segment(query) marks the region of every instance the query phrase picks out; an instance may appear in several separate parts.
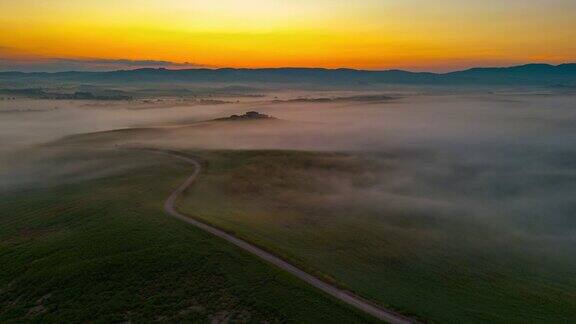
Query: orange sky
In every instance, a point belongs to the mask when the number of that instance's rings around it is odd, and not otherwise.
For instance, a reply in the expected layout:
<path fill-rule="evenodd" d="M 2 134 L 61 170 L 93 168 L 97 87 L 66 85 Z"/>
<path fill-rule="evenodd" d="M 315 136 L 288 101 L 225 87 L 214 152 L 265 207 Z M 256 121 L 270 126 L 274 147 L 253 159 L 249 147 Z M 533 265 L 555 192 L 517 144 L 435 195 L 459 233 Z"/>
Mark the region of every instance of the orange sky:
<path fill-rule="evenodd" d="M 448 0 L 367 0 L 349 1 L 339 0 L 291 1 L 269 0 L 236 1 L 228 0 L 101 0 L 97 1 L 37 0 L 0 1 L 0 67 L 5 69 L 12 64 L 37 64 L 40 70 L 43 63 L 57 57 L 62 64 L 66 60 L 154 60 L 181 63 L 187 62 L 208 67 L 268 67 L 291 66 L 314 67 L 346 67 L 372 69 L 450 70 L 479 65 L 507 65 L 532 62 L 562 63 L 576 60 L 576 0 L 484 0 L 474 4 L 468 1 Z"/>

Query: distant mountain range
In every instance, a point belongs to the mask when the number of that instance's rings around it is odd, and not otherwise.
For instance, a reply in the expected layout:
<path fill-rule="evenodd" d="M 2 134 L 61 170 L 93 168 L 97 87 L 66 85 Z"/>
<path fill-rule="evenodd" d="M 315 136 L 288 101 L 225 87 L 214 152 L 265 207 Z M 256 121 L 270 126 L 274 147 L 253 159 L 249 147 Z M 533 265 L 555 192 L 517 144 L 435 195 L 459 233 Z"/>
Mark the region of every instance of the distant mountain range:
<path fill-rule="evenodd" d="M 559 65 L 539 64 L 532 64 L 500 68 L 474 68 L 462 71 L 447 73 L 412 72 L 399 70 L 373 71 L 349 69 L 293 68 L 236 69 L 232 68 L 171 70 L 167 69 L 146 69 L 124 70 L 105 72 L 68 72 L 44 73 L 0 72 L 0 81 L 57 81 L 80 82 L 211 82 L 223 83 L 244 82 L 350 84 L 368 85 L 373 84 L 456 85 L 528 85 L 570 87 L 576 86 L 576 63 Z"/>

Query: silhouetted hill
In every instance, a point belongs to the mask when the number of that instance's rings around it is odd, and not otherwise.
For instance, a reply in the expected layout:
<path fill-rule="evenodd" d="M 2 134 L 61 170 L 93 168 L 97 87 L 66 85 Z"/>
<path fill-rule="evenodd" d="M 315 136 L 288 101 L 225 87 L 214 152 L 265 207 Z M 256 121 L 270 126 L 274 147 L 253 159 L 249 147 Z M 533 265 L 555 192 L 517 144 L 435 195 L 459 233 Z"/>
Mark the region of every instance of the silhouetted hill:
<path fill-rule="evenodd" d="M 475 68 L 463 71 L 450 73 L 445 75 L 451 80 L 468 83 L 506 84 L 565 84 L 576 84 L 576 64 L 564 64 L 555 66 L 546 64 L 528 64 L 528 65 L 500 68 Z"/>
<path fill-rule="evenodd" d="M 576 85 L 576 64 L 549 65 L 545 64 L 529 64 L 520 66 L 501 68 L 475 68 L 463 71 L 442 74 L 436 73 L 420 73 L 397 70 L 375 71 L 348 69 L 292 68 L 236 69 L 232 68 L 212 69 L 190 69 L 184 70 L 150 69 L 125 70 L 106 72 L 80 72 L 34 73 L 8 72 L 0 73 L 0 80 L 37 81 L 49 80 L 58 81 L 85 82 L 249 82 L 295 83 L 347 84 L 378 84 L 382 83 L 399 84 L 460 85 Z"/>

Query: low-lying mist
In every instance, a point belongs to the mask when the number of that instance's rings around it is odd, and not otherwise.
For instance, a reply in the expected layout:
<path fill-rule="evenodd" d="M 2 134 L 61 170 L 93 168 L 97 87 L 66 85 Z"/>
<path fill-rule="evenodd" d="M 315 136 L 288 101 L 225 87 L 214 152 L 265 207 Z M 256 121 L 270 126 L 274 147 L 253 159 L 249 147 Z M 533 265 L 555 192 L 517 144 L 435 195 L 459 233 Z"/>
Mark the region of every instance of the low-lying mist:
<path fill-rule="evenodd" d="M 51 174 L 51 182 L 70 173 L 87 172 L 92 162 L 69 163 L 65 166 L 52 164 L 54 151 L 45 156 L 46 144 L 65 147 L 69 150 L 114 150 L 128 146 L 149 146 L 182 149 L 275 149 L 364 152 L 388 166 L 369 190 L 350 187 L 342 188 L 343 196 L 375 205 L 383 212 L 400 211 L 408 218 L 428 217 L 431 223 L 462 218 L 475 219 L 481 224 L 496 226 L 516 235 L 529 235 L 548 240 L 574 240 L 576 228 L 576 203 L 573 196 L 576 191 L 576 96 L 529 91 L 510 93 L 434 93 L 427 89 L 426 94 L 376 92 L 353 94 L 342 92 L 301 93 L 280 92 L 252 98 L 226 98 L 227 103 L 209 104 L 171 98 L 156 100 L 106 103 L 17 99 L 0 102 L 0 149 L 3 156 L 0 160 L 0 187 L 4 190 L 24 186 L 33 187 L 35 178 L 41 183 L 46 172 Z M 266 113 L 278 119 L 257 121 L 211 121 L 217 118 L 251 110 Z"/>

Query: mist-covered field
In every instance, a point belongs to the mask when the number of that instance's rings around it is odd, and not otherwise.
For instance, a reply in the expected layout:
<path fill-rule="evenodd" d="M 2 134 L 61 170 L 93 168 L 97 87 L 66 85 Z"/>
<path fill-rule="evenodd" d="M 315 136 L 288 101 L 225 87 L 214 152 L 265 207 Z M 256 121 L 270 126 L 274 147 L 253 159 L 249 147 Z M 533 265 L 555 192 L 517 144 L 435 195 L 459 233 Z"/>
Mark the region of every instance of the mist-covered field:
<path fill-rule="evenodd" d="M 538 203 L 529 190 L 521 191 L 511 185 L 504 187 L 501 177 L 518 181 L 522 177 L 534 177 L 529 181 L 559 195 L 557 188 L 574 192 L 574 179 L 551 175 L 525 174 L 505 177 L 510 170 L 486 165 L 482 170 L 462 162 L 451 164 L 423 153 L 399 152 L 388 154 L 281 151 L 211 151 L 198 154 L 208 161 L 209 168 L 201 181 L 181 202 L 180 209 L 189 214 L 269 248 L 300 265 L 319 272 L 326 280 L 335 282 L 392 308 L 425 319 L 441 322 L 530 322 L 537 321 L 560 322 L 574 318 L 576 306 L 574 302 L 575 281 L 574 240 L 569 224 L 570 212 L 556 207 L 551 201 L 570 204 L 569 193 L 555 199 L 545 198 Z M 478 173 L 486 173 L 485 179 L 478 179 Z M 432 167 L 443 171 L 430 172 Z"/>
<path fill-rule="evenodd" d="M 183 95 L 160 93 L 127 101 L 46 100 L 17 97 L 0 100 L 0 189 L 3 195 L 121 176 L 146 164 L 146 159 L 132 159 L 114 165 L 88 152 L 122 151 L 131 147 L 156 147 L 180 150 L 203 157 L 208 163 L 207 171 L 179 206 L 184 212 L 230 230 L 368 298 L 421 319 L 442 322 L 476 321 L 505 322 L 568 322 L 576 320 L 576 254 L 573 249 L 576 243 L 576 94 L 535 88 L 461 89 L 404 87 L 375 89 L 294 89 L 260 88 L 251 86 Z M 237 121 L 214 121 L 219 118 L 254 110 L 269 115 L 276 119 Z M 77 159 L 63 158 L 76 153 Z"/>

